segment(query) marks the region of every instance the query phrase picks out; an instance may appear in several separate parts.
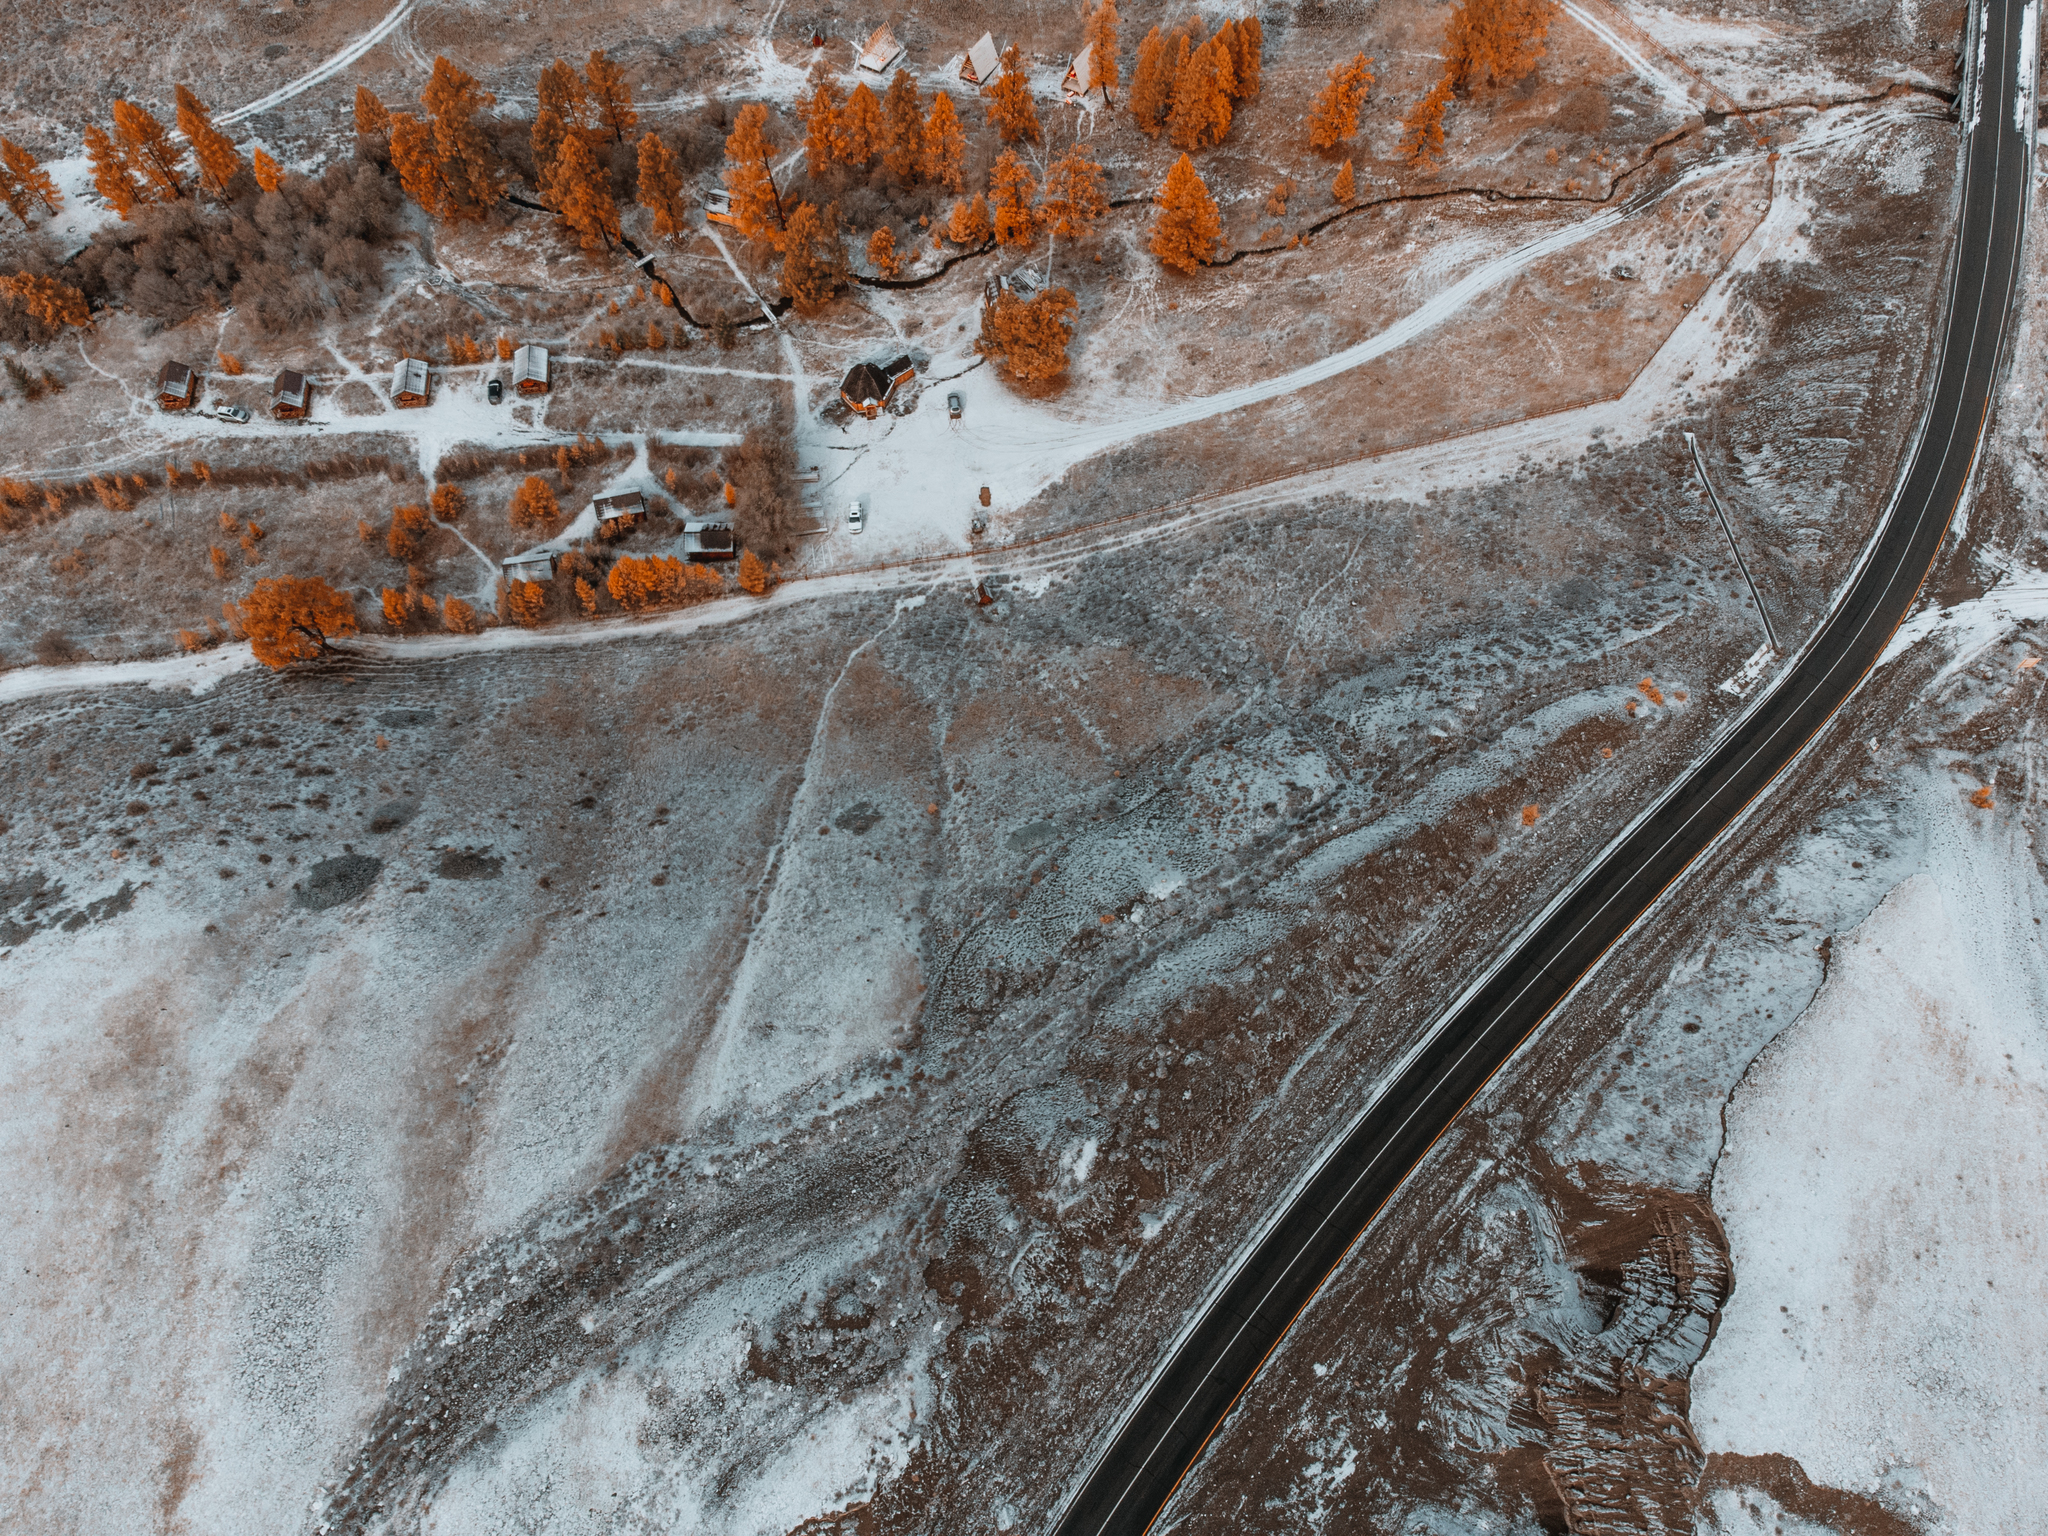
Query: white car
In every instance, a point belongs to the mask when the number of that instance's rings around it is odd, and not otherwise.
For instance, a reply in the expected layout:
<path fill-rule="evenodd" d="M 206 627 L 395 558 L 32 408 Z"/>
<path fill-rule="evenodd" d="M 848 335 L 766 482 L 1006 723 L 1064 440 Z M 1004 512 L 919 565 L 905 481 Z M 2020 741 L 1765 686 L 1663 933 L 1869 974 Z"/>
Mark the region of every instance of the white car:
<path fill-rule="evenodd" d="M 864 530 L 866 518 L 860 499 L 855 498 L 851 503 L 847 519 L 847 529 L 850 534 L 861 534 Z"/>
<path fill-rule="evenodd" d="M 216 406 L 215 415 L 220 419 L 246 425 L 250 419 L 250 413 L 242 406 L 224 403 Z"/>

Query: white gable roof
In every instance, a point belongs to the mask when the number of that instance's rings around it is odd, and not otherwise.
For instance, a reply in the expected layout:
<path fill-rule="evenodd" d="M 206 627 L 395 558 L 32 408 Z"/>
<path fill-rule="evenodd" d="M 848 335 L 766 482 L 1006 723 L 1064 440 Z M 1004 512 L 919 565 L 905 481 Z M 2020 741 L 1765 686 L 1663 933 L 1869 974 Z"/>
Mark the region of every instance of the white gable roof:
<path fill-rule="evenodd" d="M 876 29 L 865 44 L 857 61 L 858 67 L 879 73 L 886 70 L 906 52 L 905 48 L 895 39 L 889 26 L 885 24 Z"/>
<path fill-rule="evenodd" d="M 985 32 L 969 51 L 960 71 L 961 78 L 975 84 L 986 84 L 993 78 L 999 67 L 1000 57 L 991 33 Z"/>
<path fill-rule="evenodd" d="M 425 395 L 428 391 L 428 365 L 423 359 L 406 357 L 399 360 L 394 370 L 392 392 L 394 397 L 403 394 Z"/>
<path fill-rule="evenodd" d="M 545 384 L 549 381 L 549 353 L 545 347 L 530 343 L 521 346 L 515 352 L 513 362 L 513 380 L 515 385 L 530 380 Z"/>
<path fill-rule="evenodd" d="M 1085 95 L 1092 86 L 1092 54 L 1093 44 L 1089 43 L 1075 59 L 1065 80 L 1065 89 L 1078 96 Z"/>

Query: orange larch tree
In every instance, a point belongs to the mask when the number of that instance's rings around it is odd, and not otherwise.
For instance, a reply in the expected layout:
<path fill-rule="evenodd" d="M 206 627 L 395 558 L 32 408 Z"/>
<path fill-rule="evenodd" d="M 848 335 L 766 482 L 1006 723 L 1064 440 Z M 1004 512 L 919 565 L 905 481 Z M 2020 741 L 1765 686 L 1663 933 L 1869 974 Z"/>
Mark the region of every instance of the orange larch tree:
<path fill-rule="evenodd" d="M 924 160 L 922 171 L 923 177 L 957 193 L 963 189 L 962 168 L 966 144 L 963 128 L 949 94 L 941 89 L 936 94 L 924 124 L 922 133 Z"/>
<path fill-rule="evenodd" d="M 551 111 L 563 126 L 587 137 L 596 137 L 599 133 L 597 118 L 586 82 L 576 68 L 558 57 L 542 69 L 537 86 L 538 109 Z"/>
<path fill-rule="evenodd" d="M 1313 149 L 1329 151 L 1356 133 L 1360 108 L 1368 96 L 1375 79 L 1372 59 L 1360 52 L 1350 60 L 1330 66 L 1325 88 L 1313 100 L 1310 116 L 1310 142 Z"/>
<path fill-rule="evenodd" d="M 999 244 L 1026 248 L 1035 243 L 1037 231 L 1032 206 L 1038 188 L 1030 170 L 1014 151 L 1004 150 L 996 162 L 990 175 L 990 210 L 994 235 Z"/>
<path fill-rule="evenodd" d="M 176 117 L 178 128 L 191 145 L 202 185 L 217 197 L 225 196 L 232 181 L 242 168 L 241 156 L 230 140 L 213 126 L 209 109 L 185 86 L 181 84 L 175 87 Z"/>
<path fill-rule="evenodd" d="M 362 138 L 390 132 L 391 114 L 381 100 L 366 85 L 358 85 L 354 101 L 354 120 L 356 133 Z"/>
<path fill-rule="evenodd" d="M 579 134 L 566 135 L 556 156 L 550 180 L 558 202 L 556 216 L 578 234 L 585 249 L 610 249 L 621 236 L 620 220 L 608 173 L 600 166 L 588 142 Z"/>
<path fill-rule="evenodd" d="M 842 274 L 843 260 L 835 215 L 822 212 L 812 203 L 803 203 L 790 215 L 782 273 L 782 286 L 800 315 L 815 315 L 831 301 Z"/>
<path fill-rule="evenodd" d="M 535 192 L 549 208 L 559 210 L 562 198 L 555 182 L 555 170 L 563 143 L 572 132 L 553 108 L 543 105 L 538 109 L 529 134 L 532 157 L 535 165 Z"/>
<path fill-rule="evenodd" d="M 865 82 L 857 83 L 840 113 L 836 157 L 839 162 L 858 168 L 866 168 L 881 152 L 884 145 L 883 125 L 879 102 Z"/>
<path fill-rule="evenodd" d="M 1162 262 L 1184 272 L 1193 272 L 1198 266 L 1210 262 L 1216 253 L 1221 231 L 1220 213 L 1185 152 L 1171 169 L 1156 200 L 1160 210 L 1151 241 L 1151 250 Z"/>
<path fill-rule="evenodd" d="M 1444 143 L 1443 117 L 1454 87 L 1448 72 L 1436 82 L 1428 93 L 1417 102 L 1404 119 L 1400 151 L 1414 166 L 1425 166 L 1441 153 Z"/>
<path fill-rule="evenodd" d="M 452 193 L 446 182 L 435 146 L 432 125 L 404 112 L 394 112 L 390 120 L 390 149 L 392 162 L 404 191 L 432 218 L 450 217 L 453 207 Z"/>
<path fill-rule="evenodd" d="M 1156 136 L 1162 127 L 1172 99 L 1174 52 L 1169 39 L 1156 24 L 1141 42 L 1137 55 L 1129 104 L 1136 125 L 1145 133 Z"/>
<path fill-rule="evenodd" d="M 507 584 L 504 601 L 505 616 L 522 627 L 537 627 L 545 616 L 547 592 L 541 583 L 514 579 Z"/>
<path fill-rule="evenodd" d="M 638 120 L 631 89 L 625 78 L 623 69 L 598 49 L 589 55 L 585 72 L 589 87 L 589 96 L 601 127 L 610 133 L 615 145 L 623 145 L 627 137 L 637 126 Z"/>
<path fill-rule="evenodd" d="M 1249 101 L 1257 96 L 1261 87 L 1263 37 L 1261 24 L 1255 15 L 1248 15 L 1229 24 L 1224 30 L 1229 34 L 1228 44 L 1235 72 L 1234 100 Z"/>
<path fill-rule="evenodd" d="M 31 197 L 40 202 L 49 213 L 54 214 L 62 207 L 63 199 L 52 177 L 28 150 L 0 136 L 0 167 L 4 169 L 12 193 L 8 200 L 12 206 L 16 195 L 24 199 Z M 25 203 L 13 208 L 26 224 Z"/>
<path fill-rule="evenodd" d="M 552 488 L 540 476 L 528 475 L 516 491 L 510 510 L 510 520 L 515 528 L 524 532 L 541 532 L 551 527 L 560 515 L 559 503 Z"/>
<path fill-rule="evenodd" d="M 283 177 L 282 169 L 264 149 L 257 147 L 252 154 L 252 173 L 260 189 L 268 194 L 279 191 Z"/>
<path fill-rule="evenodd" d="M 844 94 L 826 66 L 822 63 L 813 70 L 813 90 L 808 98 L 800 100 L 799 109 L 806 126 L 806 173 L 815 179 L 837 162 L 842 136 L 841 114 L 845 104 Z"/>
<path fill-rule="evenodd" d="M 1331 193 L 1333 200 L 1341 204 L 1348 204 L 1356 198 L 1356 184 L 1352 160 L 1346 159 L 1332 182 Z"/>
<path fill-rule="evenodd" d="M 448 218 L 482 221 L 503 196 L 506 178 L 502 162 L 475 116 L 496 103 L 495 95 L 480 88 L 475 79 L 439 55 L 422 96 L 422 105 L 431 116 L 434 148 L 447 194 Z"/>
<path fill-rule="evenodd" d="M 112 108 L 115 124 L 114 140 L 128 164 L 161 199 L 176 200 L 186 193 L 182 165 L 183 156 L 162 124 L 145 109 L 129 101 L 117 100 Z"/>
<path fill-rule="evenodd" d="M 101 198 L 124 220 L 130 218 L 135 207 L 155 200 L 150 192 L 137 178 L 119 149 L 105 130 L 95 125 L 88 125 L 83 132 L 95 186 Z"/>
<path fill-rule="evenodd" d="M 358 633 L 358 622 L 351 599 L 318 578 L 291 576 L 258 580 L 243 603 L 228 605 L 229 616 L 250 642 L 257 660 L 270 667 L 280 669 L 331 651 L 334 638 Z"/>
<path fill-rule="evenodd" d="M 654 232 L 659 236 L 674 238 L 684 233 L 686 212 L 682 178 L 673 156 L 656 134 L 650 132 L 641 139 L 638 150 L 637 189 L 638 201 L 652 213 Z"/>
<path fill-rule="evenodd" d="M 920 180 L 924 164 L 923 124 L 916 76 L 907 68 L 900 68 L 892 77 L 882 103 L 884 168 L 901 184 L 907 186 Z"/>
<path fill-rule="evenodd" d="M 1513 85 L 1528 74 L 1544 54 L 1548 29 L 1559 8 L 1555 0 L 1466 0 L 1453 8 L 1445 29 L 1445 69 L 1455 91 L 1468 91 L 1476 87 Z"/>
<path fill-rule="evenodd" d="M 768 587 L 769 572 L 767 567 L 752 550 L 744 550 L 740 558 L 738 572 L 738 583 L 741 590 L 752 596 L 765 596 Z"/>
<path fill-rule="evenodd" d="M 1220 33 L 1193 50 L 1177 74 L 1168 124 L 1171 142 L 1186 153 L 1218 145 L 1227 134 L 1232 118 L 1232 99 L 1235 82 L 1234 67 L 1227 41 Z"/>
<path fill-rule="evenodd" d="M 786 226 L 771 168 L 772 149 L 766 135 L 767 107 L 757 102 L 741 107 L 726 145 L 728 163 L 723 173 L 735 224 L 743 238 L 764 240 L 779 249 Z"/>
<path fill-rule="evenodd" d="M 31 315 L 49 325 L 89 328 L 92 324 L 88 303 L 81 291 L 53 277 L 35 275 L 24 272 L 8 278 L 0 278 L 0 292 L 4 292 Z"/>
<path fill-rule="evenodd" d="M 1086 145 L 1078 144 L 1048 170 L 1037 216 L 1042 227 L 1059 239 L 1078 240 L 1087 236 L 1108 208 L 1103 168 L 1088 155 Z"/>
<path fill-rule="evenodd" d="M 974 349 L 1020 383 L 1036 386 L 1048 384 L 1066 371 L 1078 304 L 1072 292 L 1065 288 L 1049 288 L 1026 303 L 1007 288 L 983 309 L 981 330 Z"/>
<path fill-rule="evenodd" d="M 1000 74 L 988 92 L 988 119 L 996 128 L 1002 143 L 1026 142 L 1037 144 L 1041 137 L 1041 128 L 1018 50 L 1013 43 L 1002 55 Z"/>
<path fill-rule="evenodd" d="M 992 225 L 986 200 L 982 194 L 977 193 L 971 199 L 956 201 L 948 220 L 947 237 L 957 245 L 980 247 L 992 237 Z"/>
<path fill-rule="evenodd" d="M 893 230 L 884 225 L 874 229 L 867 246 L 868 260 L 881 278 L 894 279 L 899 275 L 900 267 Z"/>
<path fill-rule="evenodd" d="M 1087 14 L 1083 30 L 1083 45 L 1093 50 L 1091 57 L 1092 85 L 1103 89 L 1105 101 L 1109 101 L 1119 84 L 1118 37 L 1120 18 L 1114 0 L 1100 0 L 1095 8 Z"/>

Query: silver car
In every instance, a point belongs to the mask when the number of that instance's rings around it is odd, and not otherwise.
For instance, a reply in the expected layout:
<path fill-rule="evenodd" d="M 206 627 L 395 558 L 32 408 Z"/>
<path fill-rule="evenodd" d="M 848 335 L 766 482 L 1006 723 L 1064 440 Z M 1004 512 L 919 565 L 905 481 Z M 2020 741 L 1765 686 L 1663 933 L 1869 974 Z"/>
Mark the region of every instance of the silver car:
<path fill-rule="evenodd" d="M 847 519 L 847 529 L 850 534 L 861 534 L 864 530 L 866 518 L 861 501 L 857 497 L 851 501 Z"/>
<path fill-rule="evenodd" d="M 238 405 L 222 403 L 216 406 L 215 415 L 220 419 L 246 425 L 251 420 L 249 411 Z"/>

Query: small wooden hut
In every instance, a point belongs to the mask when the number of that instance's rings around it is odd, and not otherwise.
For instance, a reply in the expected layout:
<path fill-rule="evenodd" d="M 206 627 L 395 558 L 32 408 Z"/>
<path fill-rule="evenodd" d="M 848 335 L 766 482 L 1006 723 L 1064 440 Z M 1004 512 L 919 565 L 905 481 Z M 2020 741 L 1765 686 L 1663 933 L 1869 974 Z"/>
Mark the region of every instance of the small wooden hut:
<path fill-rule="evenodd" d="M 199 376 L 186 364 L 168 360 L 161 366 L 156 382 L 156 400 L 160 410 L 177 411 L 191 408 L 197 402 L 199 390 Z"/>
<path fill-rule="evenodd" d="M 521 346 L 515 351 L 512 372 L 515 391 L 526 396 L 547 393 L 550 388 L 550 365 L 548 348 L 529 343 Z"/>
<path fill-rule="evenodd" d="M 274 382 L 271 397 L 272 414 L 275 419 L 303 419 L 309 415 L 312 386 L 312 381 L 300 371 L 287 370 L 279 373 Z"/>
<path fill-rule="evenodd" d="M 395 405 L 402 408 L 423 407 L 430 402 L 430 380 L 428 364 L 424 359 L 404 357 L 395 366 L 391 391 L 391 397 Z"/>
<path fill-rule="evenodd" d="M 985 32 L 968 52 L 959 72 L 959 77 L 970 85 L 985 86 L 992 81 L 1000 68 L 1000 55 L 990 32 Z"/>

